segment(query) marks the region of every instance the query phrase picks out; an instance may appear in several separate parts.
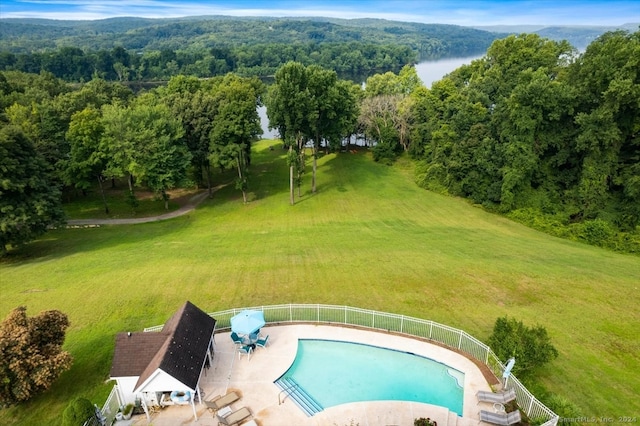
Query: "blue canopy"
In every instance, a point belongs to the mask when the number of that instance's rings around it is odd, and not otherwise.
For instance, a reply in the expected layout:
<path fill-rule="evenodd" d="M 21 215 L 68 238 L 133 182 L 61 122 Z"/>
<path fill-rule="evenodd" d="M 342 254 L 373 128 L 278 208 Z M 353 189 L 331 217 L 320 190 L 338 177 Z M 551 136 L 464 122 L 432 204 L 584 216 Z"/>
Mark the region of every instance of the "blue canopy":
<path fill-rule="evenodd" d="M 264 314 L 262 311 L 250 310 L 244 310 L 230 319 L 231 326 L 231 330 L 236 333 L 246 335 L 254 333 L 265 325 Z"/>

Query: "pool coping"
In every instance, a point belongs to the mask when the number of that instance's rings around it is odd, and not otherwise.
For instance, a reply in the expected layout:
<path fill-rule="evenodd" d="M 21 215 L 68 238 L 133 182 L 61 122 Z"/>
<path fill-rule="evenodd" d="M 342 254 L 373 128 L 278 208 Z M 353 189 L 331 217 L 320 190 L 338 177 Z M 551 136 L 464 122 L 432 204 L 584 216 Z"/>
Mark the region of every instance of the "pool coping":
<path fill-rule="evenodd" d="M 212 367 L 206 371 L 201 383 L 205 401 L 234 389 L 242 395 L 241 399 L 232 405 L 234 409 L 245 406 L 250 409 L 257 424 L 262 426 L 317 425 L 389 425 L 412 424 L 415 418 L 428 417 L 437 421 L 439 426 L 465 426 L 478 424 L 478 410 L 491 408 L 478 403 L 475 396 L 478 390 L 490 390 L 490 384 L 498 381 L 492 373 L 487 381 L 487 372 L 478 366 L 476 361 L 458 352 L 426 340 L 395 333 L 337 324 L 270 324 L 262 330 L 263 335 L 270 334 L 268 348 L 259 348 L 249 358 L 243 355 L 239 358 L 229 332 L 215 333 L 215 356 Z M 433 359 L 465 373 L 463 416 L 459 417 L 445 408 L 416 402 L 398 401 L 373 401 L 349 403 L 327 408 L 311 417 L 307 417 L 293 401 L 283 396 L 274 381 L 288 369 L 295 358 L 299 338 L 322 339 L 360 343 L 407 352 Z M 152 423 L 156 426 L 181 424 L 218 425 L 214 415 L 201 404 L 196 404 L 199 419 L 195 421 L 190 407 L 168 407 L 153 416 Z M 130 424 L 147 424 L 146 417 L 137 415 Z"/>

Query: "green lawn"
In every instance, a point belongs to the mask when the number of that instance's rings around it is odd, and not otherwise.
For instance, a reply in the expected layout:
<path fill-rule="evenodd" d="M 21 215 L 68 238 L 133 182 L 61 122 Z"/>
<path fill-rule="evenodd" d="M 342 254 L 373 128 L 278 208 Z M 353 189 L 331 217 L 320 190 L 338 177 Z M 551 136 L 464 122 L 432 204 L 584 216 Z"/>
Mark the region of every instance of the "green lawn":
<path fill-rule="evenodd" d="M 163 323 L 187 298 L 207 312 L 245 306 L 291 303 L 317 303 L 347 305 L 430 319 L 463 329 L 484 341 L 489 336 L 496 317 L 506 315 L 547 328 L 561 356 L 541 372 L 540 383 L 578 405 L 585 416 L 614 417 L 640 414 L 640 340 L 638 336 L 640 296 L 640 257 L 615 253 L 545 235 L 455 199 L 424 191 L 413 184 L 410 164 L 405 159 L 393 167 L 376 164 L 366 152 L 326 155 L 319 160 L 318 194 L 305 193 L 294 207 L 288 205 L 288 177 L 284 151 L 266 149 L 275 140 L 258 143 L 252 162 L 250 203 L 243 205 L 241 195 L 229 185 L 223 188 L 192 213 L 169 221 L 138 225 L 54 231 L 0 262 L 0 313 L 4 316 L 15 306 L 26 305 L 31 316 L 45 309 L 58 309 L 68 314 L 71 321 L 66 346 L 76 361 L 49 392 L 20 407 L 0 411 L 0 424 L 55 424 L 72 396 L 84 396 L 101 405 L 110 390 L 108 379 L 115 333 Z M 310 188 L 308 174 L 302 190 Z"/>

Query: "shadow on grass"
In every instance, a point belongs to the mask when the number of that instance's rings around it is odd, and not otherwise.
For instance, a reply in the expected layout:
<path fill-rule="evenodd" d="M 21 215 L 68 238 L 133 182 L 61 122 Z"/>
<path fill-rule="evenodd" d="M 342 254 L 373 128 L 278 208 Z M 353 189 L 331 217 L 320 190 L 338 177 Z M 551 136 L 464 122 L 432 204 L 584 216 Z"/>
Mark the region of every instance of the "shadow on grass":
<path fill-rule="evenodd" d="M 182 216 L 164 221 L 130 225 L 109 225 L 91 228 L 50 230 L 39 239 L 9 251 L 4 257 L 0 258 L 0 265 L 7 266 L 21 266 L 25 264 L 48 261 L 80 253 L 111 248 L 118 246 L 143 243 L 150 244 L 157 238 L 163 238 L 188 225 L 192 220 L 193 212 Z"/>
<path fill-rule="evenodd" d="M 165 238 L 172 233 L 189 225 L 195 213 L 191 212 L 182 216 L 162 221 L 131 225 L 107 225 L 96 228 L 66 229 L 52 230 L 37 240 L 12 250 L 0 260 L 0 266 L 14 266 L 58 259 L 69 255 L 98 250 L 106 249 L 125 244 L 148 244 L 157 238 Z M 329 159 L 323 159 L 325 155 L 321 154 L 318 167 L 318 193 L 333 190 L 348 192 L 350 188 L 363 184 L 370 185 L 383 185 L 385 176 L 389 172 L 387 167 L 373 167 L 365 149 L 360 149 L 340 153 Z M 274 196 L 282 197 L 282 202 L 288 204 L 289 172 L 286 162 L 286 151 L 278 141 L 259 142 L 258 148 L 254 153 L 249 179 L 250 202 Z M 209 211 L 229 203 L 242 202 L 242 193 L 231 184 L 223 187 L 213 195 L 213 199 L 204 201 L 196 210 Z M 308 164 L 302 185 L 302 196 L 298 197 L 297 187 L 295 201 L 296 205 L 319 194 L 311 194 L 311 168 Z M 216 181 L 225 178 L 228 182 L 234 171 L 227 170 L 216 176 Z"/>

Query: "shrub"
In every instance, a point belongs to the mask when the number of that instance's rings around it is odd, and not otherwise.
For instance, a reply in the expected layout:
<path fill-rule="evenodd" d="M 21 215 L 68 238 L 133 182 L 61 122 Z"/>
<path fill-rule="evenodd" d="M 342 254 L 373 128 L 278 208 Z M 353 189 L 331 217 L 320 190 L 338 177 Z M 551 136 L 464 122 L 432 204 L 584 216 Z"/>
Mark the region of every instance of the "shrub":
<path fill-rule="evenodd" d="M 519 373 L 529 374 L 537 368 L 554 359 L 558 356 L 558 352 L 552 344 L 545 328 L 541 326 L 531 327 L 527 327 L 520 321 L 506 317 L 501 317 L 496 319 L 493 332 L 489 339 L 489 344 L 499 359 L 505 360 L 511 357 L 516 357 L 516 363 L 513 369 L 514 374 Z"/>
<path fill-rule="evenodd" d="M 62 426 L 82 426 L 86 420 L 95 415 L 95 408 L 89 400 L 85 398 L 78 397 L 71 401 L 64 411 L 63 414 L 63 419 Z"/>
<path fill-rule="evenodd" d="M 435 421 L 433 421 L 429 418 L 418 418 L 414 420 L 414 426 L 437 426 L 437 422 Z"/>

